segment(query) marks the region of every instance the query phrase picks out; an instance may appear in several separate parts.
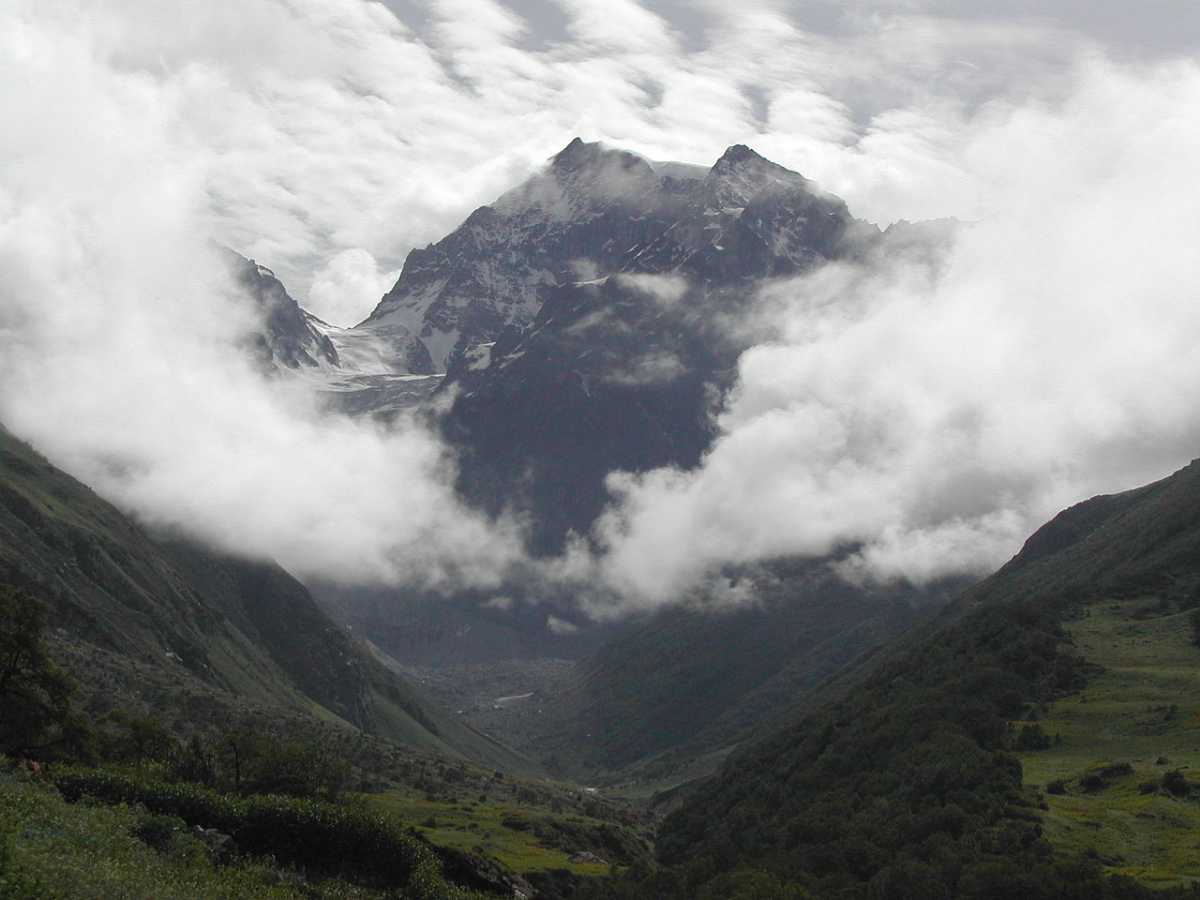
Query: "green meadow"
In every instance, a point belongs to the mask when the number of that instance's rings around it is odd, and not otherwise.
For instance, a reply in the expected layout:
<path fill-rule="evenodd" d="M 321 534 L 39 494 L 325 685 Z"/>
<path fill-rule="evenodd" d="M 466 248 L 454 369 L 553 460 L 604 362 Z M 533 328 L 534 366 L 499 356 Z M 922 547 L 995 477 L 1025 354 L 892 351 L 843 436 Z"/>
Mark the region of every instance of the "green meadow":
<path fill-rule="evenodd" d="M 1079 653 L 1103 670 L 1091 677 L 1085 690 L 1054 703 L 1039 722 L 1047 735 L 1060 738 L 1048 749 L 1021 754 L 1026 783 L 1042 787 L 1049 808 L 1044 820 L 1045 836 L 1060 850 L 1093 854 L 1112 872 L 1132 876 L 1152 886 L 1170 886 L 1200 882 L 1200 648 L 1193 643 L 1188 610 L 1179 611 L 1150 597 L 1093 604 L 1067 626 Z M 1167 790 L 1163 780 L 1175 771 L 1193 785 L 1189 796 Z"/>

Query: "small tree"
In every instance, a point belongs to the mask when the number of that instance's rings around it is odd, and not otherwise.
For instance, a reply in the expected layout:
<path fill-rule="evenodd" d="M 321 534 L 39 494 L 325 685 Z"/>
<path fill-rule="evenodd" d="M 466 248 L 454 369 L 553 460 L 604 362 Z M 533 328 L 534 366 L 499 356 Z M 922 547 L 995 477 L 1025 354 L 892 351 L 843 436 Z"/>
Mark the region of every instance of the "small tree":
<path fill-rule="evenodd" d="M 73 721 L 70 715 L 71 684 L 66 676 L 52 661 L 44 641 L 45 606 L 27 591 L 0 584 L 0 752 L 11 755 L 45 756 L 67 743 L 78 743 L 80 723 Z"/>

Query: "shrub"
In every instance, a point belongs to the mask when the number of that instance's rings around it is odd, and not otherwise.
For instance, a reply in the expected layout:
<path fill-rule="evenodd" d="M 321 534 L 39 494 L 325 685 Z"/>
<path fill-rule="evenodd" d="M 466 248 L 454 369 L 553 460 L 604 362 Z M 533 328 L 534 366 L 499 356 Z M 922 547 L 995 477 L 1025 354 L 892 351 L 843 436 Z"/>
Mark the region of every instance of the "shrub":
<path fill-rule="evenodd" d="M 164 852 L 168 850 L 176 834 L 184 830 L 185 822 L 177 816 L 152 814 L 144 817 L 131 829 L 132 835 L 157 851 Z"/>
<path fill-rule="evenodd" d="M 87 741 L 78 721 L 73 720 L 70 707 L 71 683 L 50 658 L 43 637 L 46 611 L 41 601 L 25 591 L 6 585 L 0 585 L 0 751 L 9 755 L 42 758 L 80 749 Z"/>
<path fill-rule="evenodd" d="M 1172 770 L 1164 775 L 1162 779 L 1162 787 L 1173 796 L 1178 797 L 1186 797 L 1190 792 L 1191 786 L 1183 772 L 1179 770 Z"/>
<path fill-rule="evenodd" d="M 86 795 L 108 803 L 142 803 L 157 819 L 177 817 L 189 825 L 213 828 L 230 835 L 240 850 L 250 855 L 273 856 L 280 864 L 297 866 L 317 874 L 333 876 L 366 884 L 404 886 L 419 875 L 421 884 L 429 883 L 429 873 L 440 865 L 434 853 L 416 834 L 394 822 L 359 809 L 310 800 L 273 796 L 238 797 L 219 793 L 197 785 L 153 782 L 101 770 L 62 768 L 54 776 L 62 795 L 72 802 Z M 156 822 L 150 829 L 151 835 L 161 835 L 166 825 Z"/>
<path fill-rule="evenodd" d="M 1052 739 L 1044 731 L 1041 724 L 1024 724 L 1017 736 L 1015 747 L 1018 751 L 1031 751 L 1047 749 L 1052 745 Z"/>
<path fill-rule="evenodd" d="M 351 766 L 336 749 L 318 742 L 289 739 L 247 728 L 239 728 L 202 734 L 193 734 L 187 742 L 175 746 L 167 756 L 168 770 L 173 778 L 199 783 L 215 789 L 243 794 L 276 794 L 337 800 L 350 778 Z"/>

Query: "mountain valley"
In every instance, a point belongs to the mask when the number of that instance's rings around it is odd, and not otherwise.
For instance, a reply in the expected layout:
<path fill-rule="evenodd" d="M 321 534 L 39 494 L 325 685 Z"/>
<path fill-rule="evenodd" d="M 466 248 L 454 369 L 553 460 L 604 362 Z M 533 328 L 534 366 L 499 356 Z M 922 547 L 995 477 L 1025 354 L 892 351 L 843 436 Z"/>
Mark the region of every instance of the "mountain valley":
<path fill-rule="evenodd" d="M 11 857 L 22 872 L 58 852 L 40 834 L 70 835 L 74 854 L 99 830 L 151 828 L 139 815 L 176 817 L 173 855 L 145 857 L 202 878 L 249 879 L 243 897 L 282 883 L 280 896 L 687 898 L 1180 898 L 1200 893 L 1200 781 L 1200 462 L 1147 486 L 1078 503 L 1043 525 L 997 573 L 874 581 L 845 575 L 858 546 L 723 566 L 698 585 L 607 616 L 605 586 L 547 576 L 573 550 L 601 554 L 615 473 L 694 472 L 714 449 L 720 409 L 737 388 L 740 356 L 764 337 L 753 309 L 762 285 L 835 266 L 906 258 L 936 265 L 967 226 L 949 219 L 876 228 L 806 178 L 735 144 L 710 167 L 663 163 L 577 137 L 529 178 L 408 259 L 370 317 L 353 327 L 332 326 L 303 309 L 269 268 L 229 250 L 220 252 L 260 324 L 240 348 L 269 379 L 311 390 L 326 414 L 379 425 L 425 427 L 447 447 L 456 498 L 492 522 L 519 522 L 525 559 L 494 587 L 299 580 L 274 563 L 220 552 L 122 511 L 0 426 L 0 588 L 45 610 L 44 635 L 12 638 L 48 648 L 42 665 L 73 682 L 71 712 L 2 743 L 9 757 L 43 761 L 54 788 L 22 769 L 0 775 L 0 801 L 21 809 L 21 828 L 0 828 L 0 897 Z M 247 788 L 252 761 L 284 770 L 291 751 L 320 770 L 319 786 Z M 344 859 L 288 854 L 261 822 L 272 816 L 317 848 L 355 846 Z M 190 842 L 218 824 L 246 851 L 236 871 Z M 77 877 L 41 869 L 48 896 Z M 111 851 L 143 861 L 144 841 Z"/>

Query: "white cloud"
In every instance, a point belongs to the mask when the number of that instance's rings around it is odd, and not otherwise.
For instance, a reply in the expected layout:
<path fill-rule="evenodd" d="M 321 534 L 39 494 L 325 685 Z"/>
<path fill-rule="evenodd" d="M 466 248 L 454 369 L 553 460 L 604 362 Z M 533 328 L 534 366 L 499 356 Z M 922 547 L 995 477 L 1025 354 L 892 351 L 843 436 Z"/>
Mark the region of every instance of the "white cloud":
<path fill-rule="evenodd" d="M 74 35 L 90 41 L 97 59 L 152 89 L 175 92 L 173 137 L 206 152 L 207 225 L 217 239 L 269 265 L 295 293 L 313 282 L 334 258 L 351 249 L 370 253 L 383 271 L 398 270 L 409 248 L 440 238 L 477 206 L 494 199 L 575 134 L 622 144 L 654 158 L 712 162 L 729 143 L 745 142 L 844 195 L 861 214 L 885 220 L 960 207 L 970 188 L 954 169 L 961 101 L 1026 95 L 1033 83 L 1052 94 L 1088 40 L 1045 25 L 934 17 L 899 8 L 847 20 L 838 36 L 804 32 L 771 4 L 709 9 L 710 30 L 706 44 L 688 50 L 666 21 L 645 4 L 562 0 L 570 40 L 533 50 L 525 44 L 529 24 L 498 2 L 442 0 L 430 6 L 428 27 L 419 38 L 382 5 L 361 0 L 221 0 L 203 4 L 138 0 L 36 4 L 25 0 L 7 14 L 17 31 Z M 763 96 L 769 116 L 763 124 L 747 100 L 748 87 Z"/>
<path fill-rule="evenodd" d="M 644 273 L 620 274 L 618 279 L 622 286 L 631 288 L 648 297 L 664 307 L 671 307 L 683 297 L 687 290 L 687 281 L 679 275 L 661 275 Z"/>
<path fill-rule="evenodd" d="M 769 286 L 759 307 L 774 333 L 740 358 L 738 384 L 719 417 L 721 436 L 696 472 L 662 470 L 610 479 L 618 502 L 596 529 L 606 552 L 597 565 L 628 603 L 668 599 L 720 566 L 788 555 L 820 556 L 840 548 L 860 548 L 841 568 L 849 577 L 922 581 L 963 572 L 985 573 L 1011 555 L 1030 532 L 1062 507 L 1094 494 L 1130 488 L 1185 465 L 1200 449 L 1200 423 L 1193 401 L 1200 389 L 1200 304 L 1200 262 L 1192 247 L 1200 217 L 1200 195 L 1189 189 L 1200 148 L 1200 68 L 1190 62 L 1132 71 L 1096 61 L 1080 71 L 1078 88 L 1063 106 L 1029 105 L 990 112 L 975 121 L 964 139 L 963 163 L 981 192 L 986 219 L 963 231 L 941 270 L 914 259 L 879 260 L 869 265 L 831 265 L 807 277 Z"/>
<path fill-rule="evenodd" d="M 500 3 L 438 0 L 420 37 L 380 4 L 355 0 L 216 0 L 203 4 L 154 0 L 11 0 L 0 12 L 0 138 L 0 416 L 72 470 L 151 521 L 189 526 L 218 543 L 340 578 L 490 581 L 514 559 L 515 536 L 464 513 L 448 490 L 447 459 L 429 433 L 322 418 L 304 393 L 261 382 L 227 346 L 252 325 L 200 247 L 210 237 L 266 264 L 328 319 L 351 322 L 385 289 L 410 247 L 440 238 L 477 205 L 494 199 L 577 133 L 660 158 L 712 162 L 729 143 L 744 142 L 845 197 L 856 213 L 880 221 L 951 214 L 987 220 L 961 243 L 940 281 L 918 267 L 827 273 L 774 289 L 773 339 L 744 355 L 739 388 L 720 419 L 724 434 L 698 475 L 664 472 L 613 481 L 624 502 L 604 525 L 606 579 L 637 597 L 671 591 L 714 564 L 861 541 L 860 571 L 930 577 L 950 564 L 980 567 L 999 557 L 1038 518 L 1091 490 L 1118 488 L 1166 470 L 1191 446 L 1194 324 L 1180 296 L 1195 291 L 1193 177 L 1197 105 L 1193 65 L 1126 71 L 1091 62 L 1096 42 L 1058 23 L 930 13 L 928 4 L 869 4 L 828 32 L 802 31 L 781 3 L 705 4 L 706 39 L 691 45 L 647 4 L 562 0 L 569 40 L 529 49 L 527 24 Z M 578 573 L 598 563 L 575 556 L 561 570 Z M 658 359 L 651 374 L 671 374 L 670 360 Z"/>
<path fill-rule="evenodd" d="M 383 272 L 370 252 L 361 248 L 350 248 L 332 258 L 315 276 L 303 305 L 311 312 L 328 323 L 343 327 L 356 325 L 368 316 L 386 292 L 391 289 L 399 275 L 399 270 Z"/>
<path fill-rule="evenodd" d="M 259 324 L 205 239 L 208 177 L 219 154 L 180 135 L 177 126 L 189 113 L 193 73 L 161 81 L 113 65 L 89 33 L 32 27 L 0 17 L 0 81 L 20 88 L 0 95 L 0 211 L 0 419 L 66 469 L 153 525 L 180 529 L 234 553 L 275 558 L 296 574 L 357 581 L 413 581 L 432 585 L 493 584 L 520 546 L 512 529 L 467 513 L 453 497 L 450 463 L 434 436 L 409 421 L 392 428 L 326 415 L 306 389 L 286 379 L 263 379 L 237 342 Z"/>
<path fill-rule="evenodd" d="M 580 631 L 579 626 L 569 621 L 553 615 L 548 615 L 546 623 L 546 627 L 548 631 L 557 636 L 568 636 L 576 634 Z"/>

